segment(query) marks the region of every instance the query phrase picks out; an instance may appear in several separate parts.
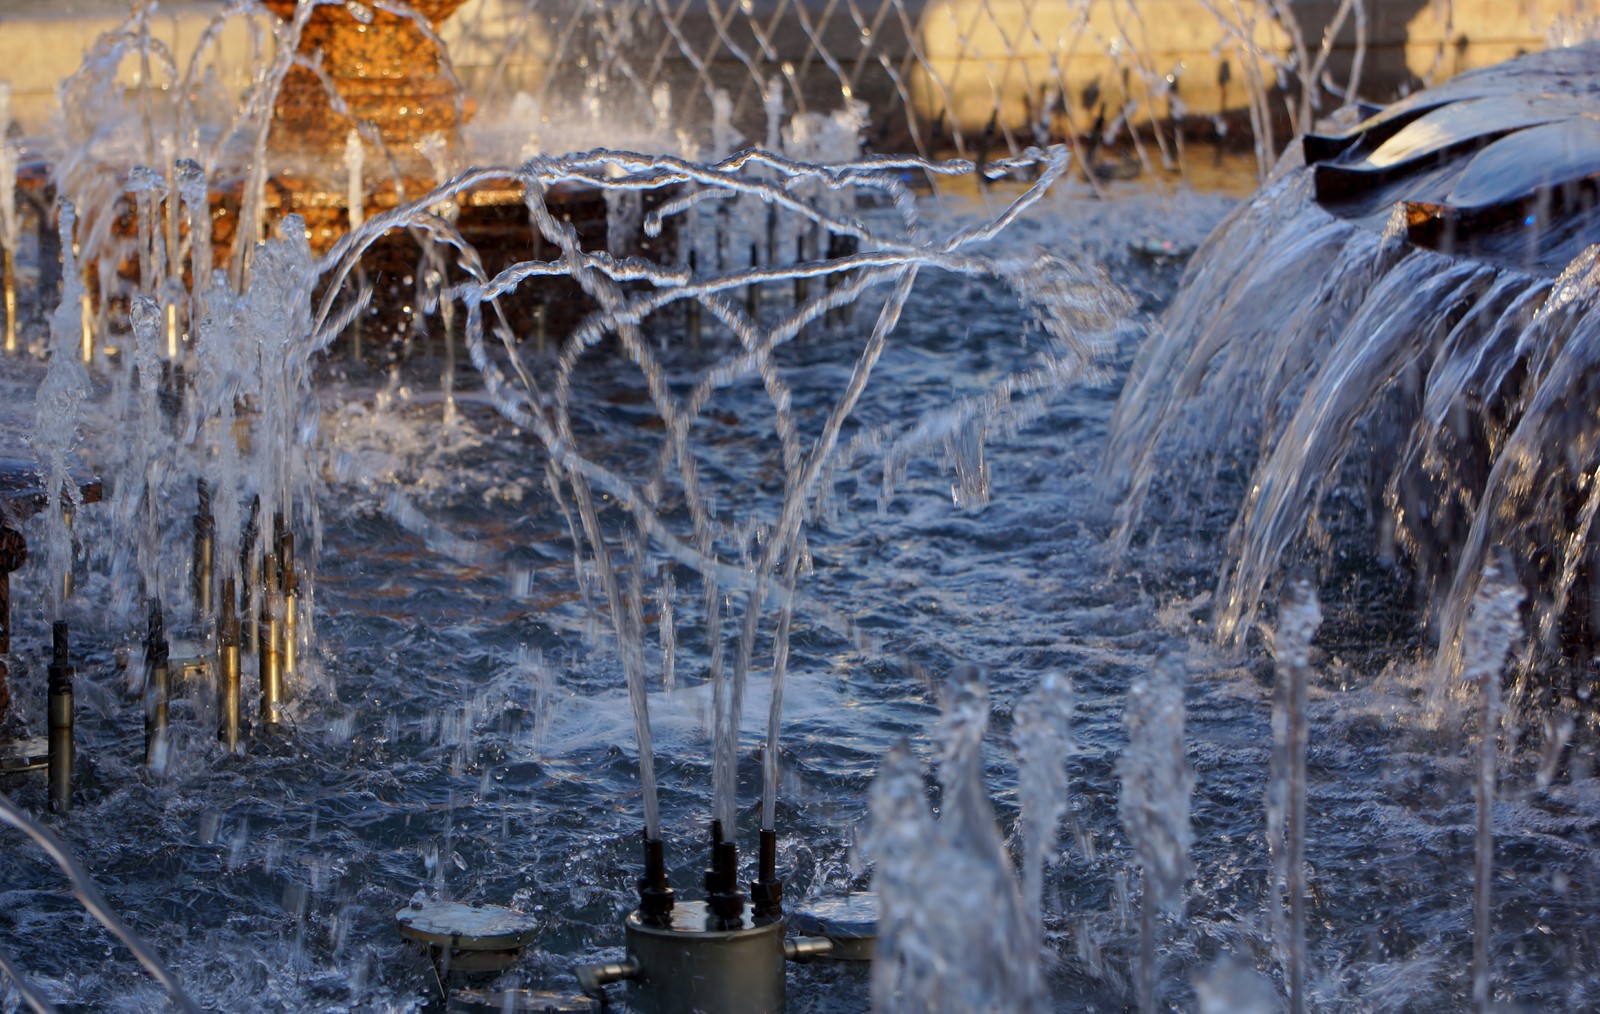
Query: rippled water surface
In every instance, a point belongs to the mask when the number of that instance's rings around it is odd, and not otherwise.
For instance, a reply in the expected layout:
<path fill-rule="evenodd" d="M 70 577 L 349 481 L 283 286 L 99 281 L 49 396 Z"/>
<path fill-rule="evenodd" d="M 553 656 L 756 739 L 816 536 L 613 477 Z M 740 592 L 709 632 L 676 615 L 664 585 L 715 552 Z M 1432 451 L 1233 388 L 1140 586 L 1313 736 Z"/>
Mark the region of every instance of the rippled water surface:
<path fill-rule="evenodd" d="M 323 387 L 323 539 L 314 591 L 317 643 L 282 733 L 250 736 L 245 756 L 224 757 L 195 701 L 174 704 L 175 763 L 162 779 L 143 772 L 141 709 L 128 690 L 140 653 L 128 594 L 107 586 L 96 507 L 79 515 L 80 587 L 67 612 L 77 633 L 80 772 L 78 808 L 55 825 L 135 929 L 149 940 L 203 1007 L 219 1010 L 441 1010 L 427 960 L 397 937 L 392 916 L 417 893 L 538 912 L 542 936 L 505 981 L 572 989 L 572 964 L 620 954 L 620 916 L 632 903 L 641 816 L 636 757 L 619 662 L 574 573 L 568 522 L 545 492 L 542 453 L 465 387 L 457 424 L 445 426 L 426 362 L 397 389 L 329 376 Z M 1109 411 L 1140 335 L 1175 286 L 1180 267 L 1129 253 L 1146 237 L 1196 241 L 1227 207 L 1220 198 L 1136 195 L 1105 202 L 1057 197 L 1003 240 L 1101 263 L 1139 306 L 1105 357 L 1105 372 L 1051 398 L 1047 412 L 1017 432 L 987 433 L 988 505 L 962 510 L 961 482 L 938 453 L 913 460 L 889 496 L 871 459 L 836 483 L 837 517 L 811 533 L 810 609 L 797 616 L 784 718 L 779 866 L 792 899 L 867 886 L 872 860 L 861 848 L 867 791 L 882 754 L 904 737 L 929 760 L 941 682 L 961 662 L 986 668 L 995 703 L 986 776 L 1005 829 L 1016 821 L 1011 705 L 1051 670 L 1070 676 L 1076 692 L 1070 831 L 1045 886 L 1048 974 L 1058 1010 L 1120 1010 L 1131 1004 L 1139 890 L 1116 810 L 1125 688 L 1167 650 L 1187 650 L 1188 758 L 1196 772 L 1194 869 L 1184 923 L 1166 925 L 1162 978 L 1169 1001 L 1188 1009 L 1200 994 L 1247 997 L 1252 983 L 1226 957 L 1278 977 L 1266 940 L 1264 797 L 1272 664 L 1261 643 L 1228 657 L 1206 639 L 1221 530 L 1144 532 L 1119 568 L 1104 551 L 1110 516 L 1094 489 Z M 1357 558 L 1324 597 L 1329 618 L 1315 646 L 1310 759 L 1311 989 L 1318 1001 L 1348 1010 L 1462 1007 L 1470 987 L 1473 800 L 1467 712 L 1440 729 L 1423 721 L 1418 634 L 1388 573 Z M 1510 798 L 1499 813 L 1496 960 L 1505 997 L 1538 1008 L 1581 1008 L 1594 976 L 1592 899 L 1600 785 L 1579 767 L 1536 789 L 1533 758 L 1511 755 Z M 932 276 L 923 279 L 856 415 L 857 426 L 900 425 L 1037 363 L 1042 341 L 999 286 Z M 0 859 L 0 948 L 65 1009 L 163 1010 L 164 994 L 79 908 L 50 862 L 15 837 Z M 675 686 L 651 694 L 665 834 L 675 887 L 697 893 L 710 795 L 708 654 L 694 572 L 677 566 Z M 636 370 L 603 352 L 580 368 L 572 412 L 583 435 L 624 473 L 649 465 L 659 432 Z M 719 391 L 708 414 L 708 470 L 750 491 L 740 509 L 769 510 L 781 479 L 764 394 L 752 383 Z M 782 350 L 801 418 L 824 410 L 852 367 L 871 313 Z M 42 732 L 46 630 L 36 565 L 15 575 L 14 731 Z M 862 969 L 819 965 L 790 969 L 792 1011 L 855 1011 L 869 1003 Z M 752 850 L 766 692 L 758 674 L 747 700 L 741 817 L 746 856 Z M 0 363 L 5 399 L 30 407 L 36 366 Z M 45 805 L 41 776 L 10 776 L 4 788 L 35 812 Z M 667 351 L 667 374 L 693 375 L 717 349 Z M 850 620 L 871 644 L 852 643 L 839 621 Z M 659 685 L 659 641 L 651 635 L 651 673 Z M 954 198 L 941 214 L 972 213 Z"/>

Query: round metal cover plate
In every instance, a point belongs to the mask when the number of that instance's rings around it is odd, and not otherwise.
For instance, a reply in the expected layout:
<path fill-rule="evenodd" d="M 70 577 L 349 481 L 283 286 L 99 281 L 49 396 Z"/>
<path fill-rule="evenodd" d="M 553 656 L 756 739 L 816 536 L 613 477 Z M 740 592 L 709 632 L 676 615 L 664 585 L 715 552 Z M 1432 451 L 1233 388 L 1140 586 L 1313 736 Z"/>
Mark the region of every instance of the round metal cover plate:
<path fill-rule="evenodd" d="M 48 760 L 48 741 L 43 736 L 0 743 L 0 773 L 28 771 L 46 767 Z"/>
<path fill-rule="evenodd" d="M 430 902 L 419 906 L 409 906 L 396 912 L 396 923 L 402 936 L 428 945 L 464 950 L 509 950 L 526 946 L 536 936 L 536 925 L 532 916 L 499 906 L 475 906 L 454 902 Z"/>

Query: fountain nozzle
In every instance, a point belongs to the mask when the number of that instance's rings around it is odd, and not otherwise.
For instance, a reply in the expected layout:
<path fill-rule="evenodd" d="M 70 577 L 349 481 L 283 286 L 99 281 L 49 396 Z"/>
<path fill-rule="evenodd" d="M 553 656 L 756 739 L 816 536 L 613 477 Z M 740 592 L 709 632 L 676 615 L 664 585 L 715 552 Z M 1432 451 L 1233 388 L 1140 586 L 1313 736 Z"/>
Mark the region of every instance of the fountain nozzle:
<path fill-rule="evenodd" d="M 69 639 L 67 622 L 58 620 L 53 623 L 53 656 L 47 670 L 48 704 L 48 760 L 49 804 L 52 811 L 65 814 L 70 809 L 75 751 L 73 737 L 74 714 L 73 669 L 69 662 Z"/>
<path fill-rule="evenodd" d="M 722 821 L 713 819 L 711 835 L 711 866 L 706 870 L 705 877 L 708 910 L 720 929 L 737 929 L 742 925 L 745 896 L 739 889 L 737 878 L 737 846 L 732 840 L 724 838 Z"/>
<path fill-rule="evenodd" d="M 753 904 L 753 914 L 756 919 L 765 921 L 780 918 L 784 915 L 782 901 L 783 893 L 782 884 L 776 874 L 776 829 L 763 828 L 759 832 L 758 876 L 756 880 L 750 883 L 750 894 Z"/>
<path fill-rule="evenodd" d="M 170 663 L 170 647 L 165 633 L 163 616 L 159 598 L 150 598 L 148 628 L 145 646 L 146 671 L 145 704 L 146 764 L 154 769 L 161 765 L 162 745 L 168 725 L 171 682 Z"/>
<path fill-rule="evenodd" d="M 643 873 L 637 881 L 640 898 L 639 910 L 641 919 L 646 925 L 670 928 L 675 901 L 674 892 L 668 883 L 664 857 L 664 846 L 660 837 L 652 838 L 645 831 L 644 838 L 645 864 Z"/>
<path fill-rule="evenodd" d="M 218 691 L 220 711 L 219 736 L 230 753 L 239 750 L 241 718 L 240 713 L 240 656 L 241 626 L 235 607 L 237 591 L 234 579 L 230 578 L 224 581 L 220 597 L 221 613 L 218 634 Z"/>

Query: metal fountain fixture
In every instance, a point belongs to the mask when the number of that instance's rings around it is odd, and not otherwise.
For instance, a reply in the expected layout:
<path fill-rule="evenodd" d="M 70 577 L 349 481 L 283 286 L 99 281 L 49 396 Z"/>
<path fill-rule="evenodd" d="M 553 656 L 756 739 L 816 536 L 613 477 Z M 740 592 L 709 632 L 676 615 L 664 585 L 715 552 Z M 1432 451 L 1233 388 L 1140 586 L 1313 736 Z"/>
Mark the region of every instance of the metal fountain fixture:
<path fill-rule="evenodd" d="M 756 880 L 750 883 L 748 896 L 737 884 L 737 843 L 725 836 L 721 820 L 712 820 L 710 840 L 711 862 L 704 875 L 705 899 L 679 902 L 668 884 L 662 840 L 644 839 L 645 871 L 638 881 L 640 905 L 624 919 L 626 955 L 623 961 L 580 966 L 574 970 L 581 987 L 589 994 L 604 997 L 606 985 L 627 981 L 629 1008 L 646 1014 L 775 1014 L 785 1009 L 785 963 L 830 958 L 861 960 L 870 956 L 870 950 L 829 935 L 789 936 L 790 920 L 784 909 L 782 885 L 776 874 L 776 831 L 761 829 Z M 853 931 L 868 940 L 875 931 L 858 925 Z M 826 923 L 808 917 L 803 924 L 827 929 Z"/>
<path fill-rule="evenodd" d="M 50 808 L 61 815 L 70 811 L 75 760 L 73 670 L 69 656 L 69 631 L 66 623 L 57 621 L 52 628 L 52 660 L 48 667 L 47 702 L 47 737 L 0 743 L 0 774 L 47 768 Z M 0 717 L 4 717 L 10 702 L 9 669 L 11 600 L 9 575 L 28 561 L 28 551 L 21 531 L 24 520 L 48 506 L 48 485 L 42 472 L 30 462 L 0 460 Z M 68 477 L 80 504 L 98 503 L 103 489 L 99 480 L 74 469 Z"/>

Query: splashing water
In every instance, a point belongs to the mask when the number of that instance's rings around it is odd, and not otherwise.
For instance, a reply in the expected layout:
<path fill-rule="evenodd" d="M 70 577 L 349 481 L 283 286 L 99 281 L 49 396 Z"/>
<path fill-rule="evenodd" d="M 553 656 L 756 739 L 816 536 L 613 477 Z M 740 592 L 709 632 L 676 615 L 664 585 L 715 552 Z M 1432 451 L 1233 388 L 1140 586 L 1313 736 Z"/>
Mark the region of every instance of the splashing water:
<path fill-rule="evenodd" d="M 1287 976 L 1290 1011 L 1299 1014 L 1307 1008 L 1305 936 L 1307 897 L 1305 860 L 1307 808 L 1306 758 L 1309 740 L 1308 683 L 1311 676 L 1311 642 L 1322 620 L 1314 578 L 1299 572 L 1285 580 L 1274 639 L 1278 668 L 1272 703 L 1273 746 L 1265 805 L 1269 848 L 1273 863 L 1271 911 L 1275 952 Z"/>
<path fill-rule="evenodd" d="M 878 863 L 874 879 L 879 896 L 879 936 L 872 974 L 874 1009 L 882 1011 L 1042 1011 L 1048 1007 L 1031 921 L 1005 852 L 983 779 L 981 748 L 989 717 L 989 699 L 980 670 L 969 667 L 953 674 L 945 690 L 939 734 L 938 778 L 943 794 L 939 819 L 928 813 L 920 767 L 902 746 L 886 757 L 872 788 L 870 848 Z M 979 924 L 987 930 L 975 936 L 969 930 Z"/>
<path fill-rule="evenodd" d="M 62 618 L 66 586 L 74 561 L 69 513 L 82 502 L 78 487 L 69 470 L 68 458 L 77 443 L 79 419 L 90 391 L 89 376 L 79 354 L 84 340 L 82 307 L 85 291 L 73 246 L 76 215 L 74 206 L 63 201 L 58 212 L 63 262 L 62 300 L 50 319 L 50 362 L 35 399 L 34 448 L 44 467 L 47 501 L 44 513 L 44 543 L 50 616 L 54 619 Z"/>
<path fill-rule="evenodd" d="M 1471 624 L 1462 653 L 1465 664 L 1461 674 L 1461 682 L 1479 695 L 1482 710 L 1477 777 L 1474 788 L 1477 811 L 1476 848 L 1474 859 L 1474 929 L 1472 1003 L 1475 1013 L 1491 1010 L 1493 927 L 1492 892 L 1494 876 L 1494 814 L 1496 805 L 1502 712 L 1501 701 L 1501 673 L 1508 656 L 1513 656 L 1523 628 L 1519 611 L 1525 595 L 1514 579 L 1515 567 L 1502 553 L 1492 560 L 1484 575 L 1473 605 Z"/>
<path fill-rule="evenodd" d="M 1069 808 L 1065 765 L 1072 750 L 1071 728 L 1073 699 L 1071 681 L 1061 674 L 1052 672 L 1042 676 L 1037 687 L 1016 701 L 1013 739 L 1018 758 L 1018 791 L 1025 847 L 1022 868 L 1022 891 L 1036 948 L 1043 946 L 1043 905 L 1045 869 L 1056 851 L 1059 827 Z"/>
<path fill-rule="evenodd" d="M 1159 660 L 1155 670 L 1129 687 L 1124 717 L 1129 747 L 1117 765 L 1121 781 L 1118 812 L 1141 869 L 1143 890 L 1140 919 L 1141 952 L 1138 995 L 1141 1011 L 1157 1010 L 1157 914 L 1181 914 L 1185 883 L 1192 870 L 1189 854 L 1193 840 L 1188 809 L 1196 778 L 1186 759 L 1184 734 L 1185 710 L 1183 699 L 1186 670 L 1182 657 L 1168 654 Z"/>

